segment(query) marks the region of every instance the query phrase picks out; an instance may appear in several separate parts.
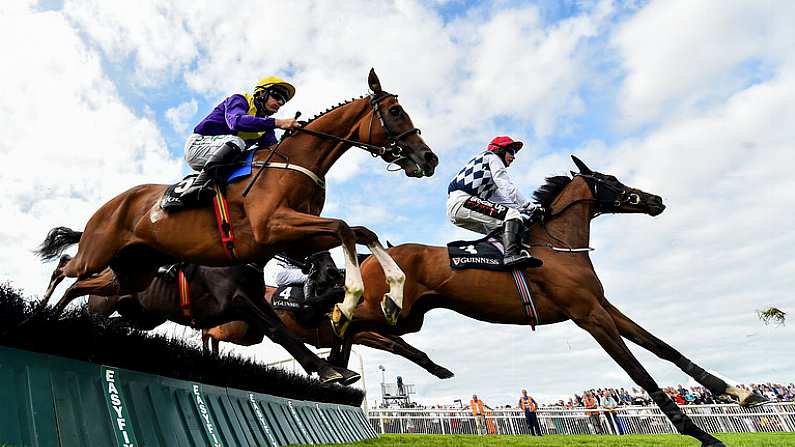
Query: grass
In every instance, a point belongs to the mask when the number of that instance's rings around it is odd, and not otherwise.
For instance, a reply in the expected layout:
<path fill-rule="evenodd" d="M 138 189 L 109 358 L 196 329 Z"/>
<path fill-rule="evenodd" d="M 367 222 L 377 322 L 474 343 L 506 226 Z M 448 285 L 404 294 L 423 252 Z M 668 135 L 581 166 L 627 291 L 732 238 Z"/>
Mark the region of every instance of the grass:
<path fill-rule="evenodd" d="M 553 435 L 541 437 L 503 435 L 499 436 L 453 435 L 383 435 L 379 438 L 350 444 L 342 444 L 343 446 L 360 447 L 370 446 L 377 447 L 486 447 L 630 447 L 697 447 L 701 444 L 692 438 L 678 435 L 636 435 L 614 436 L 578 435 Z M 729 447 L 778 447 L 795 446 L 795 433 L 726 433 L 714 435 Z"/>

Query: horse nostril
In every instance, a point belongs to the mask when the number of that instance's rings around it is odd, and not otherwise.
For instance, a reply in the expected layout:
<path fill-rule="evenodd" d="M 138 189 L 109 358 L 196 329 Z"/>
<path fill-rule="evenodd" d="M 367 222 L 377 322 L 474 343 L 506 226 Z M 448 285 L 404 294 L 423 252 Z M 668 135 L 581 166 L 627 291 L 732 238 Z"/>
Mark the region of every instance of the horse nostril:
<path fill-rule="evenodd" d="M 424 156 L 426 163 L 427 163 L 433 167 L 436 167 L 438 164 L 438 158 L 434 153 L 429 150 L 426 152 Z"/>

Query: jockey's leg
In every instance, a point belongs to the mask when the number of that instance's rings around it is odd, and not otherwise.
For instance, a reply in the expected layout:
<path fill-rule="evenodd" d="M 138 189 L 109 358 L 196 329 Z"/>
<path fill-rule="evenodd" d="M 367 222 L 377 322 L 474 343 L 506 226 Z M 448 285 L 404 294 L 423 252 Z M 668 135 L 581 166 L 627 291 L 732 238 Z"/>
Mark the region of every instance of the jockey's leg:
<path fill-rule="evenodd" d="M 227 141 L 209 156 L 202 170 L 194 180 L 190 187 L 182 193 L 182 197 L 192 198 L 199 202 L 203 202 L 212 198 L 214 192 L 212 188 L 213 183 L 221 184 L 228 171 L 225 167 L 239 156 L 242 150 L 238 143 L 231 141 Z"/>
<path fill-rule="evenodd" d="M 395 325 L 403 305 L 403 290 L 405 282 L 405 275 L 398 265 L 378 241 L 375 241 L 367 246 L 381 266 L 384 272 L 386 281 L 390 288 L 388 292 L 384 296 L 381 303 L 381 307 L 388 323 Z"/>
<path fill-rule="evenodd" d="M 506 267 L 523 269 L 530 267 L 540 267 L 544 262 L 530 255 L 522 246 L 523 236 L 526 230 L 527 231 L 521 216 L 517 210 L 513 209 L 508 209 L 503 228 L 503 243 L 505 251 L 503 259 L 503 263 Z"/>

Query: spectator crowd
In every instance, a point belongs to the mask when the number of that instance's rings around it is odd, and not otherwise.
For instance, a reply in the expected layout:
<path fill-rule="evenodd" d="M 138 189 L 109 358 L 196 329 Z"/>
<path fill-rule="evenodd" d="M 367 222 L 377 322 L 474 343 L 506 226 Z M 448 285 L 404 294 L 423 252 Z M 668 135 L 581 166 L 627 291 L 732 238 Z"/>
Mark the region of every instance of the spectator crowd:
<path fill-rule="evenodd" d="M 607 407 L 638 405 L 654 405 L 653 401 L 644 390 L 633 387 L 629 390 L 622 388 L 600 388 L 585 390 L 581 394 L 576 394 L 567 401 L 559 400 L 542 406 L 550 408 L 564 408 L 569 409 L 587 407 L 592 398 L 598 406 Z M 679 405 L 692 405 L 732 403 L 731 397 L 723 396 L 715 396 L 706 388 L 699 386 L 695 386 L 688 388 L 680 384 L 676 387 L 670 386 L 662 389 Z M 786 402 L 795 401 L 795 382 L 787 385 L 781 384 L 765 383 L 763 384 L 737 385 L 738 388 L 755 391 L 773 401 Z"/>

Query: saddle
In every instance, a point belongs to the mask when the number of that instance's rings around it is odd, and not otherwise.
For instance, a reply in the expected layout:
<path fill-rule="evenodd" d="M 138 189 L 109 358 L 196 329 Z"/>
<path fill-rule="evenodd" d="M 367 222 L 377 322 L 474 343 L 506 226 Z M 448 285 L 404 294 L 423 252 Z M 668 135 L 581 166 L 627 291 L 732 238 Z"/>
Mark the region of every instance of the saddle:
<path fill-rule="evenodd" d="M 160 208 L 168 212 L 172 212 L 183 209 L 204 205 L 191 200 L 183 200 L 182 193 L 190 188 L 198 174 L 189 174 L 181 181 L 168 187 L 160 201 Z M 254 150 L 248 150 L 243 153 L 240 159 L 233 163 L 240 163 L 241 165 L 228 174 L 224 183 L 227 185 L 252 174 L 252 162 L 254 154 Z"/>
<path fill-rule="evenodd" d="M 504 252 L 504 248 L 501 240 L 496 232 L 477 240 L 471 241 L 467 241 L 463 240 L 450 242 L 447 245 L 451 268 L 456 270 L 467 269 L 482 269 L 494 271 L 510 271 L 510 269 L 505 267 L 502 260 Z"/>

